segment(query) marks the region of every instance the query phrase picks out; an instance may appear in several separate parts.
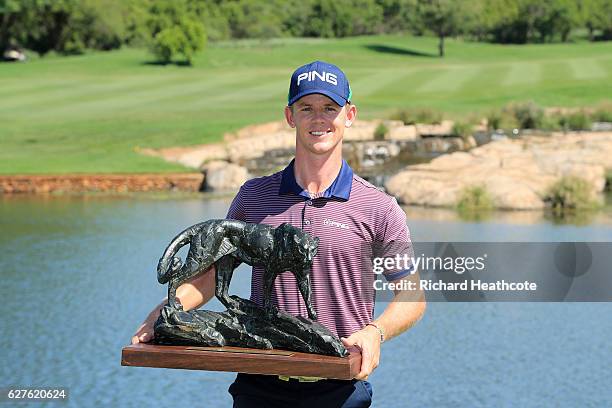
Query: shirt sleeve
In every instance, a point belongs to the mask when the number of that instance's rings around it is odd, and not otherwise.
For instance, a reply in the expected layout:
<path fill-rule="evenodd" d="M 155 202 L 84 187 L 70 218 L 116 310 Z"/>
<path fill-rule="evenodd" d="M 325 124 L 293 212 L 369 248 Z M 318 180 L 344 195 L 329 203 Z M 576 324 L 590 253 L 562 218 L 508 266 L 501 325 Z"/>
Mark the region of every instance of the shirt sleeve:
<path fill-rule="evenodd" d="M 227 212 L 226 219 L 231 219 L 240 221 L 247 222 L 246 215 L 244 205 L 244 184 L 234 198 Z"/>
<path fill-rule="evenodd" d="M 387 281 L 395 281 L 415 272 L 413 263 L 414 251 L 409 230 L 407 225 L 406 214 L 398 204 L 396 199 L 392 198 L 390 205 L 382 222 L 378 234 L 378 248 L 374 251 L 377 257 L 384 259 L 392 258 L 396 261 L 388 263 L 394 267 L 388 268 L 384 268 L 383 275 Z"/>

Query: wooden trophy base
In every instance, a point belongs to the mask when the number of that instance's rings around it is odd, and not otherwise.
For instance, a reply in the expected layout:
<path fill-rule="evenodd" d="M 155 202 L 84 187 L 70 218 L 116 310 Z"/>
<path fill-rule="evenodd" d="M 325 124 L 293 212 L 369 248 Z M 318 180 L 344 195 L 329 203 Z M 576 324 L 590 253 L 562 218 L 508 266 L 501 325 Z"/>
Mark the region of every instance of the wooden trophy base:
<path fill-rule="evenodd" d="M 360 371 L 361 361 L 361 353 L 353 352 L 348 356 L 343 358 L 282 350 L 267 350 L 233 347 L 206 347 L 157 345 L 141 343 L 133 345 L 129 345 L 123 348 L 121 362 L 122 366 L 132 366 L 233 372 L 257 374 L 318 377 L 336 379 L 350 380 Z"/>

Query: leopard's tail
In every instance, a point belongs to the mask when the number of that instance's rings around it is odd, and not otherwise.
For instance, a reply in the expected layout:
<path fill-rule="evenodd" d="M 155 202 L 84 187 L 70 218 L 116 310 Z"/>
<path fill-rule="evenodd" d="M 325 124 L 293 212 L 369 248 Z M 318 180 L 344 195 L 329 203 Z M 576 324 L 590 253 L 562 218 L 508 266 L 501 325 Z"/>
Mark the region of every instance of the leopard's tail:
<path fill-rule="evenodd" d="M 160 284 L 164 284 L 170 281 L 175 271 L 182 266 L 180 259 L 176 255 L 181 248 L 191 242 L 192 237 L 200 233 L 204 228 L 208 226 L 208 222 L 204 222 L 192 226 L 179 233 L 168 245 L 159 261 L 157 269 L 157 279 Z"/>

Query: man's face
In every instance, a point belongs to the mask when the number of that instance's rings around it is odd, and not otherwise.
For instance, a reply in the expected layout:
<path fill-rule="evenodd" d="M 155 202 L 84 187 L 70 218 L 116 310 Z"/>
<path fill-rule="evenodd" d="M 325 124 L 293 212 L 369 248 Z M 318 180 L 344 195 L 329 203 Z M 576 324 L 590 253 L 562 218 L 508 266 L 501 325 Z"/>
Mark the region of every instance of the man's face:
<path fill-rule="evenodd" d="M 327 154 L 337 148 L 342 140 L 345 128 L 350 127 L 356 116 L 356 109 L 354 105 L 348 105 L 341 107 L 328 97 L 320 94 L 311 94 L 301 98 L 290 107 L 285 107 L 285 115 L 289 125 L 296 128 L 297 146 L 298 151 L 302 149 L 317 155 Z"/>

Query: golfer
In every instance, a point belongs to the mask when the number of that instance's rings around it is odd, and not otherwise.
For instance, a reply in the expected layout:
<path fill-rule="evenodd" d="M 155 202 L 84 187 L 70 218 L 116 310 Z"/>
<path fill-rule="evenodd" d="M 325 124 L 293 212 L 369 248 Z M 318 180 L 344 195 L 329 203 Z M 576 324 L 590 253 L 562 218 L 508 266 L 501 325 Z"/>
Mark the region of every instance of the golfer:
<path fill-rule="evenodd" d="M 364 268 L 364 254 L 375 254 L 386 259 L 413 253 L 405 214 L 394 199 L 355 174 L 342 156 L 342 144 L 345 131 L 353 125 L 357 115 L 357 107 L 352 102 L 352 93 L 346 74 L 336 66 L 319 60 L 299 67 L 291 76 L 287 105 L 284 110 L 286 122 L 296 131 L 295 158 L 280 172 L 245 182 L 232 202 L 226 218 L 252 223 L 263 223 L 276 227 L 283 223 L 289 223 L 319 238 L 319 248 L 311 269 L 312 297 L 318 321 L 340 337 L 347 348 L 354 348 L 362 353 L 361 371 L 351 381 L 316 378 L 239 374 L 229 389 L 234 401 L 234 407 L 370 407 L 373 393 L 368 377 L 378 365 L 382 343 L 400 334 L 415 324 L 424 313 L 425 303 L 422 293 L 413 291 L 397 291 L 380 316 L 373 321 L 374 291 L 372 283 L 372 269 Z M 214 295 L 214 273 L 212 269 L 177 288 L 177 295 L 185 311 L 198 308 Z M 293 275 L 286 273 L 276 278 L 272 298 L 273 304 L 291 314 L 309 317 Z M 153 326 L 164 301 L 151 312 L 133 338 L 133 343 L 150 341 L 153 336 Z M 263 269 L 253 266 L 250 299 L 263 306 Z M 402 269 L 389 269 L 382 272 L 387 281 L 414 280 L 418 277 L 412 265 Z"/>

